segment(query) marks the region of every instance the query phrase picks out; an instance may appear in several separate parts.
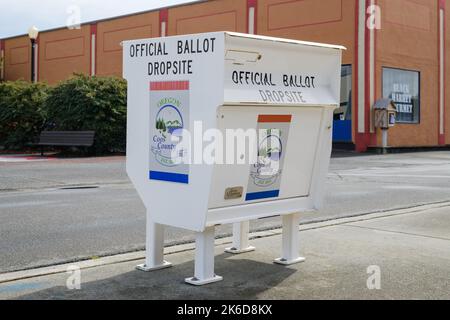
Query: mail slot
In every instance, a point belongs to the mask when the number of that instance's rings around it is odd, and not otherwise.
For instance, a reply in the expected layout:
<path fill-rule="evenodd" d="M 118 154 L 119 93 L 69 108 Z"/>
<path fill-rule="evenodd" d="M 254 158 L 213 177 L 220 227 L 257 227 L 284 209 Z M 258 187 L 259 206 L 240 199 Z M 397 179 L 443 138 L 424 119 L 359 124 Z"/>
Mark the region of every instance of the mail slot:
<path fill-rule="evenodd" d="M 319 209 L 322 205 L 324 184 L 330 160 L 333 112 L 339 105 L 342 46 L 338 46 L 227 32 L 209 33 L 127 41 L 123 43 L 124 73 L 128 87 L 127 172 L 147 209 L 146 261 L 137 269 L 149 271 L 170 266 L 163 258 L 164 225 L 196 231 L 195 277 L 185 279 L 188 284 L 201 285 L 221 280 L 214 272 L 214 227 L 223 224 L 245 225 L 250 220 L 281 215 L 283 222 L 283 253 L 275 262 L 286 265 L 303 261 L 298 252 L 298 227 L 300 213 Z"/>

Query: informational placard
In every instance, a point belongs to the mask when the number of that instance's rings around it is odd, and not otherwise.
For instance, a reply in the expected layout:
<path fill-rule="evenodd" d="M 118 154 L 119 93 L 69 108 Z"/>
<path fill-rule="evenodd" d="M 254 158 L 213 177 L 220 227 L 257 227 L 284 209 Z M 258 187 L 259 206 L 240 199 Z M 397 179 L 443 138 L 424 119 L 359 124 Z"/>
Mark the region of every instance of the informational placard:
<path fill-rule="evenodd" d="M 259 115 L 257 127 L 258 137 L 258 154 L 256 163 L 251 166 L 246 197 L 246 201 L 250 201 L 271 198 L 275 198 L 279 197 L 281 180 L 290 126 L 291 125 L 292 115 Z"/>
<path fill-rule="evenodd" d="M 392 112 L 390 112 L 388 116 L 389 118 L 389 126 L 391 127 L 395 126 L 396 122 L 396 114 Z"/>
<path fill-rule="evenodd" d="M 183 134 L 183 130 L 188 130 L 189 120 L 189 81 L 168 81 L 166 82 L 150 82 L 150 153 L 149 176 L 150 180 L 166 181 L 180 183 L 189 183 L 189 165 L 182 161 L 188 150 L 176 146 L 182 143 Z"/>

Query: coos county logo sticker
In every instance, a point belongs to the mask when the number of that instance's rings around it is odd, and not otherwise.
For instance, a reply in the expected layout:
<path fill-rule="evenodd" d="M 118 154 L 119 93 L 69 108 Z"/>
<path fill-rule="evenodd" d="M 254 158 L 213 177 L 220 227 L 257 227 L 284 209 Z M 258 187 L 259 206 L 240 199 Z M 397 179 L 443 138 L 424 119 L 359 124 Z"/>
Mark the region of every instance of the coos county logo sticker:
<path fill-rule="evenodd" d="M 163 81 L 161 82 L 150 82 L 150 92 L 149 101 L 150 114 L 149 125 L 150 129 L 149 144 L 149 179 L 154 180 L 188 184 L 189 182 L 189 163 L 184 160 L 188 159 L 188 151 L 189 145 L 184 145 L 183 136 L 184 131 L 189 129 L 189 106 L 190 102 L 189 81 Z"/>
<path fill-rule="evenodd" d="M 180 101 L 174 98 L 164 98 L 157 104 L 160 106 L 155 118 L 154 128 L 156 129 L 156 133 L 152 138 L 152 145 L 151 150 L 155 157 L 155 160 L 162 165 L 168 167 L 173 167 L 178 165 L 180 160 L 184 155 L 185 150 L 179 150 L 177 154 L 173 154 L 178 143 L 180 143 L 182 138 L 182 130 L 184 127 L 184 122 L 182 114 L 179 109 Z"/>
<path fill-rule="evenodd" d="M 279 197 L 284 161 L 292 117 L 292 115 L 259 115 L 257 127 L 258 135 L 258 142 L 257 159 L 256 163 L 250 166 L 250 171 L 246 196 L 246 201 L 252 201 Z"/>
<path fill-rule="evenodd" d="M 277 129 L 267 129 L 265 132 L 265 136 L 261 141 L 258 148 L 258 153 L 257 162 L 254 164 L 250 174 L 254 184 L 261 187 L 267 187 L 273 185 L 281 174 L 280 160 L 283 154 L 283 145 L 280 137 L 282 133 Z"/>

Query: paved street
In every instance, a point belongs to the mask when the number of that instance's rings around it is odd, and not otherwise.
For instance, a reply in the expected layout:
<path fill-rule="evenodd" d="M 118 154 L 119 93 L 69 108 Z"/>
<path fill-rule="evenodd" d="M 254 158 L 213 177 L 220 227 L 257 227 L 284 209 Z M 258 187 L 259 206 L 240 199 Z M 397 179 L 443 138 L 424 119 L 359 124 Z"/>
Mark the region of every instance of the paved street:
<path fill-rule="evenodd" d="M 124 157 L 105 157 L 81 159 L 54 159 L 43 161 L 0 161 L 0 272 L 22 269 L 142 249 L 145 237 L 145 213 L 144 208 L 125 174 Z M 450 200 L 450 151 L 385 155 L 353 155 L 333 158 L 327 182 L 326 207 L 318 214 L 305 214 L 302 219 L 303 223 L 414 206 L 420 204 L 441 202 Z M 172 244 L 193 240 L 193 233 L 171 228 L 167 232 L 167 243 Z M 252 223 L 252 230 L 273 228 L 281 223 L 273 218 Z M 230 232 L 230 227 L 218 228 L 218 234 L 224 235 Z"/>

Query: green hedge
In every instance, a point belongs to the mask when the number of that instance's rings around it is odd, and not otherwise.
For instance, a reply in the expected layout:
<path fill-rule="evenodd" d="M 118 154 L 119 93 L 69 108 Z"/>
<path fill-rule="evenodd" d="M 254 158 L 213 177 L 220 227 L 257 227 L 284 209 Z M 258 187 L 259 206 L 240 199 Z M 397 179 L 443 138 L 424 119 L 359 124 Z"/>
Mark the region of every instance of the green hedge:
<path fill-rule="evenodd" d="M 125 150 L 126 136 L 126 98 L 127 86 L 125 80 L 113 77 L 90 77 L 82 75 L 74 75 L 74 77 L 60 83 L 54 87 L 50 87 L 42 83 L 33 84 L 23 81 L 8 82 L 0 83 L 0 145 L 7 149 L 22 149 L 34 141 L 42 130 L 73 130 L 77 131 L 84 130 L 92 130 L 96 131 L 95 143 L 91 151 L 97 154 Z"/>
<path fill-rule="evenodd" d="M 119 151 L 125 151 L 126 135 L 126 99 L 127 86 L 125 80 L 113 77 L 92 77 L 81 75 L 76 76 L 60 83 L 51 90 L 50 94 L 46 100 L 45 107 L 49 124 L 53 130 L 92 130 L 96 131 L 96 135 L 94 149 L 95 153 L 101 153 Z"/>
<path fill-rule="evenodd" d="M 33 84 L 23 81 L 17 81 L 13 82 L 0 82 L 0 145 L 7 149 L 14 150 L 19 150 L 32 143 L 35 138 L 40 132 L 44 126 L 46 115 L 44 104 L 48 96 L 49 90 L 48 86 L 43 83 Z"/>

